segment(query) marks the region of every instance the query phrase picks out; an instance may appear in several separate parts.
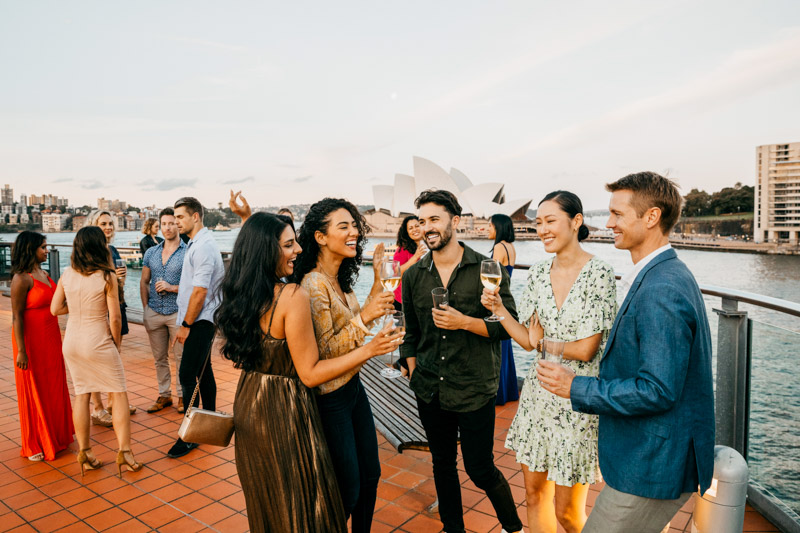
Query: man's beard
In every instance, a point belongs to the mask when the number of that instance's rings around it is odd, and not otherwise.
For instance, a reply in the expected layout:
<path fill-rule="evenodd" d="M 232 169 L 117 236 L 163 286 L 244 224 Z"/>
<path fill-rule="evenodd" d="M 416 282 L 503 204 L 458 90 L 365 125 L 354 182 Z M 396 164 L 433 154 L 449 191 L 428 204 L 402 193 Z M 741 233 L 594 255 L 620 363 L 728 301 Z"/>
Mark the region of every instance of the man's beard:
<path fill-rule="evenodd" d="M 452 228 L 448 225 L 443 233 L 439 233 L 439 237 L 438 241 L 434 244 L 430 244 L 427 239 L 427 233 L 425 236 L 425 243 L 430 250 L 437 250 L 441 249 L 447 245 L 451 240 L 453 235 Z M 429 232 L 432 233 L 437 233 L 435 232 Z"/>

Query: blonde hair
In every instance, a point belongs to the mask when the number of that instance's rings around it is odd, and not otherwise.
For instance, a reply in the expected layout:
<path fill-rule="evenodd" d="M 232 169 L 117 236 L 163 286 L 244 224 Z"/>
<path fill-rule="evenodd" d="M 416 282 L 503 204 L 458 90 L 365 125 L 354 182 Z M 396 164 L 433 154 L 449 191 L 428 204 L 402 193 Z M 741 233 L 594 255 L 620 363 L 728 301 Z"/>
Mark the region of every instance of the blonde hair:
<path fill-rule="evenodd" d="M 114 230 L 113 235 L 116 231 L 116 223 L 115 218 L 112 213 L 106 210 L 92 210 L 87 217 L 87 225 L 92 226 L 97 226 L 99 218 L 104 215 L 108 215 L 112 221 L 112 227 Z"/>

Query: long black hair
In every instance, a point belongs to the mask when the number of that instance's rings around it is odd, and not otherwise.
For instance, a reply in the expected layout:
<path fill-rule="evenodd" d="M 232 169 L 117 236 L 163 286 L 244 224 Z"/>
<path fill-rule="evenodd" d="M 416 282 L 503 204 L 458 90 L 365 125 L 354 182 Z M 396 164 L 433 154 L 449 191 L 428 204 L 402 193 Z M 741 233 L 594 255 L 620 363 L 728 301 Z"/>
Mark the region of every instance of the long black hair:
<path fill-rule="evenodd" d="M 557 203 L 560 209 L 566 213 L 572 220 L 579 214 L 583 216 L 582 202 L 578 196 L 573 193 L 568 191 L 558 190 L 548 194 L 537 204 L 540 205 L 546 201 L 553 201 Z M 583 223 L 578 230 L 578 241 L 584 241 L 589 235 L 589 228 Z"/>
<path fill-rule="evenodd" d="M 397 246 L 406 250 L 413 254 L 415 254 L 417 250 L 417 242 L 411 238 L 407 229 L 409 222 L 414 220 L 419 221 L 419 218 L 415 215 L 409 215 L 404 218 L 398 231 L 397 240 Z"/>
<path fill-rule="evenodd" d="M 330 214 L 340 209 L 346 209 L 351 215 L 356 223 L 359 233 L 356 246 L 356 256 L 352 258 L 345 258 L 340 265 L 338 273 L 338 281 L 343 292 L 347 293 L 351 291 L 357 279 L 362 259 L 362 254 L 370 229 L 364 217 L 352 203 L 343 199 L 326 198 L 311 205 L 297 238 L 298 242 L 303 249 L 295 262 L 293 281 L 300 283 L 305 276 L 316 267 L 320 251 L 314 235 L 318 231 L 326 235 L 330 222 Z"/>
<path fill-rule="evenodd" d="M 219 289 L 221 303 L 215 314 L 215 321 L 224 338 L 222 353 L 225 358 L 233 361 L 235 367 L 247 371 L 254 370 L 257 362 L 262 355 L 262 344 L 266 334 L 262 329 L 260 322 L 263 315 L 269 310 L 273 303 L 275 286 L 280 282 L 278 267 L 281 258 L 280 237 L 289 224 L 281 217 L 262 212 L 258 212 L 249 217 L 242 227 L 235 242 L 230 263 Z"/>
<path fill-rule="evenodd" d="M 37 232 L 29 231 L 23 231 L 17 237 L 12 247 L 11 256 L 11 274 L 24 273 L 31 273 L 37 264 L 36 251 L 46 240 L 45 236 Z"/>
<path fill-rule="evenodd" d="M 504 241 L 510 243 L 515 241 L 515 236 L 513 222 L 509 216 L 502 214 L 496 214 L 491 216 L 490 221 L 493 226 L 494 226 L 496 234 L 494 244 Z"/>

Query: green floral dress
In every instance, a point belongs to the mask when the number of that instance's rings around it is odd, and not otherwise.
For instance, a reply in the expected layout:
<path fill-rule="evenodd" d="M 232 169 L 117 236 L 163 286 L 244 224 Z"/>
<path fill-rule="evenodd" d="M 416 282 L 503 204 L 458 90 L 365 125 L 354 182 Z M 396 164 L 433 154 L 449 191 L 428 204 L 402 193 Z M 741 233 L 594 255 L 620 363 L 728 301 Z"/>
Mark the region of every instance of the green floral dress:
<path fill-rule="evenodd" d="M 602 480 L 598 463 L 597 441 L 598 437 L 598 416 L 572 411 L 570 400 L 559 397 L 543 389 L 538 381 L 534 363 L 525 380 L 517 413 L 507 434 L 506 447 L 517 452 L 517 462 L 527 465 L 531 471 L 548 472 L 547 478 L 562 486 L 571 486 L 578 483 L 595 483 Z M 598 376 L 601 356 L 616 314 L 616 283 L 613 268 L 594 256 L 584 266 L 570 290 L 560 311 L 557 307 L 550 280 L 551 259 L 539 262 L 531 268 L 527 284 L 518 307 L 520 321 L 527 325 L 537 310 L 545 336 L 572 342 L 603 332 L 602 341 L 595 357 L 589 362 L 565 359 L 563 364 L 580 376 Z"/>

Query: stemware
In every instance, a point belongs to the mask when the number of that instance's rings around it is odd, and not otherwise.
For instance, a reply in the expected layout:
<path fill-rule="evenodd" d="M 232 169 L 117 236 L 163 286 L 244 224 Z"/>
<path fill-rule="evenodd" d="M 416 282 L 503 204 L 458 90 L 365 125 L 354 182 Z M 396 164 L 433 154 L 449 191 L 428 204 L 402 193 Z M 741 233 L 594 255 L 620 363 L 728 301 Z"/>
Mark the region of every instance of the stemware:
<path fill-rule="evenodd" d="M 494 292 L 500 284 L 502 279 L 502 265 L 497 261 L 492 259 L 482 260 L 480 272 L 480 278 L 484 287 L 490 291 Z M 492 305 L 492 314 L 483 319 L 488 322 L 497 322 L 504 319 L 494 313 L 494 305 Z"/>
<path fill-rule="evenodd" d="M 393 333 L 401 333 L 405 331 L 405 317 L 403 313 L 399 311 L 394 311 L 385 315 L 384 322 L 384 327 L 387 327 L 391 325 L 395 328 Z M 388 365 L 379 372 L 384 377 L 390 379 L 394 379 L 401 376 L 402 374 L 398 369 L 394 368 L 395 359 L 394 356 L 396 349 L 395 347 L 390 354 Z"/>

